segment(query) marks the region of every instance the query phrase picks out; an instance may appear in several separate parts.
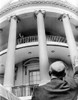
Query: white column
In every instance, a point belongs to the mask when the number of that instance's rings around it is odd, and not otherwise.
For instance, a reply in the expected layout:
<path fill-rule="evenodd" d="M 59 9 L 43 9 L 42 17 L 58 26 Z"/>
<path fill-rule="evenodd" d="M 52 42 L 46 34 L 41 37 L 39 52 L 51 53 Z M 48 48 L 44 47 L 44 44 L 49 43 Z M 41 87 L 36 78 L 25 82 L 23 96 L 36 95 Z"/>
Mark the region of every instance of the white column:
<path fill-rule="evenodd" d="M 0 29 L 0 52 L 2 49 L 1 50 L 2 39 L 2 35 L 3 29 Z"/>
<path fill-rule="evenodd" d="M 5 72 L 4 79 L 4 86 L 5 86 L 7 90 L 12 91 L 12 87 L 14 84 L 14 78 L 15 64 L 15 53 L 16 39 L 16 34 L 17 24 L 17 20 L 15 16 L 12 16 L 10 20 L 10 24 L 9 35 L 8 44 L 8 48 L 6 60 Z"/>
<path fill-rule="evenodd" d="M 67 42 L 69 46 L 70 55 L 72 64 L 73 65 L 76 63 L 74 62 L 77 56 L 78 56 L 77 52 L 77 48 L 75 40 L 71 26 L 68 15 L 63 15 L 63 17 L 62 18 L 64 27 L 67 40 Z"/>
<path fill-rule="evenodd" d="M 41 11 L 39 11 L 36 13 L 37 19 L 37 26 L 38 34 L 39 48 L 39 55 L 40 67 L 40 71 L 41 83 L 46 82 L 48 79 L 49 81 L 49 73 L 48 75 L 49 67 L 49 63 L 47 50 L 46 41 L 45 28 L 44 22 L 44 18 L 43 14 L 45 14 Z"/>

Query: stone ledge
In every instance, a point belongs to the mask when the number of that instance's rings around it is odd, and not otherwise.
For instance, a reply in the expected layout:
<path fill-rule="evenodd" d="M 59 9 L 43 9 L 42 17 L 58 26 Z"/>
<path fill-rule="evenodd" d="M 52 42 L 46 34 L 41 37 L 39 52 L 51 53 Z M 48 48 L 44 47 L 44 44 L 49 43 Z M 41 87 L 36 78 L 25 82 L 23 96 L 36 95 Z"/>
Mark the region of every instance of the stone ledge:
<path fill-rule="evenodd" d="M 48 6 L 52 6 L 65 9 L 70 11 L 76 14 L 77 15 L 78 15 L 78 11 L 76 7 L 66 2 L 56 0 L 48 1 L 50 0 L 43 1 L 45 0 L 32 0 L 30 1 L 21 1 L 8 5 L 6 6 L 8 7 L 3 8 L 0 12 L 0 17 L 3 16 L 11 11 L 18 9 L 21 7 L 35 6 L 37 5 Z"/>

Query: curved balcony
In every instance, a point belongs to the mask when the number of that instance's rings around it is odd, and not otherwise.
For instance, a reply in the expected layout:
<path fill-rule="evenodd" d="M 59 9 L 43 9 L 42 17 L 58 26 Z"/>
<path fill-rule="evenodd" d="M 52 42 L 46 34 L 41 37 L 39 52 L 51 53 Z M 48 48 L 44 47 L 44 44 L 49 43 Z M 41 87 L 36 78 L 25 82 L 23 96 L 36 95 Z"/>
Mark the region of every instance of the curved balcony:
<path fill-rule="evenodd" d="M 2 10 L 1 8 L 0 15 L 1 16 L 2 16 L 14 10 L 24 7 L 33 6 L 37 5 L 41 5 L 46 6 L 44 5 L 48 6 L 46 5 L 53 6 L 60 8 L 63 8 L 68 10 L 78 15 L 78 12 L 77 7 L 76 7 L 69 3 L 61 0 L 21 0 L 16 2 L 15 2 L 11 4 L 6 5 Z"/>
<path fill-rule="evenodd" d="M 38 42 L 38 37 L 36 36 L 30 36 L 26 37 L 22 37 L 18 39 L 17 38 L 17 43 L 15 44 L 19 45 L 24 43 L 37 42 Z M 46 37 L 47 41 L 57 42 L 66 43 L 67 43 L 67 42 L 66 38 L 59 36 L 47 35 Z M 3 45 L 0 49 L 0 51 L 1 51 L 7 48 L 7 44 Z"/>
<path fill-rule="evenodd" d="M 28 37 L 22 37 L 19 39 L 17 39 L 17 46 L 19 44 L 31 42 L 37 42 L 38 41 L 38 37 L 36 36 L 30 36 Z M 48 35 L 46 37 L 47 41 L 59 42 L 66 43 L 67 43 L 67 42 L 66 38 L 60 36 L 56 36 Z"/>

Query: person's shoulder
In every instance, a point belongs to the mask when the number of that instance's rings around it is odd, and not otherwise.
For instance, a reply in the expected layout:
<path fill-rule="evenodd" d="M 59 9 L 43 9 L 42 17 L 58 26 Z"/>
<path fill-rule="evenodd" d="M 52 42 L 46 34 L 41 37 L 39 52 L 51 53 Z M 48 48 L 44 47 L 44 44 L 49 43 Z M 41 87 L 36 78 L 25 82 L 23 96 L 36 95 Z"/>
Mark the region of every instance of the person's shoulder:
<path fill-rule="evenodd" d="M 35 91 L 39 92 L 44 90 L 44 87 L 47 87 L 50 83 L 51 85 L 51 81 L 47 81 L 47 82 L 39 84 L 39 85 L 34 87 L 34 91 Z"/>
<path fill-rule="evenodd" d="M 34 86 L 33 91 L 34 92 L 38 92 L 42 90 L 43 86 L 42 84 L 41 86 L 37 85 L 39 86 Z"/>
<path fill-rule="evenodd" d="M 51 80 L 47 80 L 47 81 L 42 82 L 38 85 L 41 87 L 51 82 Z"/>
<path fill-rule="evenodd" d="M 36 91 L 39 87 L 39 85 L 37 85 L 33 87 L 33 90 Z"/>

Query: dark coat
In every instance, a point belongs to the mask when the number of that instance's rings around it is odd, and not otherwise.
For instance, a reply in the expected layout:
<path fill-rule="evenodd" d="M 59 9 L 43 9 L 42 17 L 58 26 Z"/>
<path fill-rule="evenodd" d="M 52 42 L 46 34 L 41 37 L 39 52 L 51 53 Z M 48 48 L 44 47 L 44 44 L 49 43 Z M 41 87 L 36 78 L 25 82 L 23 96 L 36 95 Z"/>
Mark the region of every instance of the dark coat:
<path fill-rule="evenodd" d="M 77 100 L 78 88 L 78 71 L 76 71 L 73 77 L 68 77 L 68 79 L 62 80 L 58 78 L 55 78 L 51 80 L 52 81 L 47 83 L 47 84 L 40 86 L 35 87 L 34 90 L 32 98 L 32 100 Z"/>

